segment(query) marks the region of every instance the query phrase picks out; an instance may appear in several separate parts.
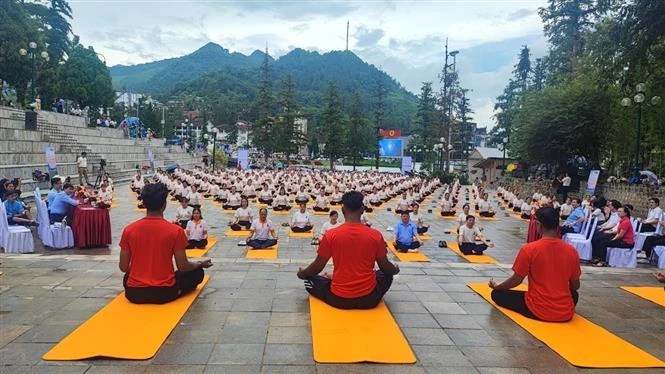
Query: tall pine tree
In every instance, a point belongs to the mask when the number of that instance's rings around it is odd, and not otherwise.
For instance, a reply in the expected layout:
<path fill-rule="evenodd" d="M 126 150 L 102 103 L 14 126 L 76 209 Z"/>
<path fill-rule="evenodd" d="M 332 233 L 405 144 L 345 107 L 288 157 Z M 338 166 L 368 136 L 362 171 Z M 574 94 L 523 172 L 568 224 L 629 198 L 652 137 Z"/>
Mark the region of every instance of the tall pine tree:
<path fill-rule="evenodd" d="M 358 158 L 362 158 L 363 151 L 367 149 L 368 144 L 367 139 L 364 135 L 365 131 L 365 120 L 362 113 L 362 104 L 360 95 L 356 93 L 352 96 L 349 122 L 348 126 L 347 143 L 346 148 L 348 152 L 347 154 L 352 160 L 353 169 L 355 172 Z"/>
<path fill-rule="evenodd" d="M 376 99 L 377 97 L 376 105 L 374 113 L 374 135 L 375 139 L 371 145 L 371 149 L 374 153 L 375 157 L 375 167 L 377 171 L 379 169 L 380 159 L 379 147 L 380 135 L 380 130 L 383 124 L 383 119 L 385 111 L 385 88 L 381 80 L 377 81 L 377 86 Z"/>
<path fill-rule="evenodd" d="M 289 74 L 284 81 L 284 88 L 280 95 L 280 102 L 281 110 L 276 125 L 275 139 L 276 143 L 276 151 L 284 153 L 288 162 L 292 154 L 297 154 L 301 146 L 305 145 L 305 138 L 297 122 L 299 115 L 298 109 L 295 100 L 295 85 L 291 75 Z"/>
<path fill-rule="evenodd" d="M 274 118 L 272 117 L 273 105 L 274 100 L 272 94 L 272 83 L 270 58 L 268 52 L 268 48 L 266 47 L 264 59 L 259 71 L 259 79 L 257 99 L 257 120 L 252 130 L 252 140 L 254 146 L 263 151 L 266 161 L 269 155 L 275 150 L 276 143 L 274 135 Z"/>
<path fill-rule="evenodd" d="M 325 145 L 324 154 L 329 158 L 330 164 L 330 170 L 334 169 L 334 161 L 345 154 L 344 149 L 345 128 L 344 123 L 344 118 L 338 92 L 336 87 L 333 83 L 329 83 L 324 99 L 325 107 L 322 117 L 322 124 L 325 141 Z"/>

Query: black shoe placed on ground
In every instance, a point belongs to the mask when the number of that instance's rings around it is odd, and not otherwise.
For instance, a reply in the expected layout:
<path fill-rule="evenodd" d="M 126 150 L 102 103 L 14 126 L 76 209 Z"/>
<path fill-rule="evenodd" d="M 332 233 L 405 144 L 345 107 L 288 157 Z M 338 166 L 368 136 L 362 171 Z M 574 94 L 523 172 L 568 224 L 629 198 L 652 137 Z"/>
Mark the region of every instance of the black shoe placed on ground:
<path fill-rule="evenodd" d="M 442 240 L 438 242 L 438 246 L 441 248 L 443 248 L 447 247 L 447 242 Z"/>

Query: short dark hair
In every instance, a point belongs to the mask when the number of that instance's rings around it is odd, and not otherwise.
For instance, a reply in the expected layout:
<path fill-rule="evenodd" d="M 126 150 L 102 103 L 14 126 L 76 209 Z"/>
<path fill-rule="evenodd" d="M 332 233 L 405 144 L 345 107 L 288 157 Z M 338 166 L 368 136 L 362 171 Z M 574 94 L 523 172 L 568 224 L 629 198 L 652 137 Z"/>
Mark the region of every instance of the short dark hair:
<path fill-rule="evenodd" d="M 6 191 L 4 195 L 4 197 L 5 199 L 13 195 L 18 195 L 18 191 L 14 190 L 10 191 Z"/>
<path fill-rule="evenodd" d="M 613 200 L 615 199 L 611 200 L 611 204 L 614 209 L 616 210 L 621 207 L 621 203 L 617 200 Z"/>
<path fill-rule="evenodd" d="M 338 212 L 335 210 L 331 210 L 329 214 L 330 217 L 334 216 L 338 216 Z"/>
<path fill-rule="evenodd" d="M 51 180 L 51 185 L 53 186 L 58 183 L 62 181 L 63 180 L 59 177 L 53 177 Z"/>
<path fill-rule="evenodd" d="M 357 212 L 362 211 L 363 207 L 363 195 L 359 192 L 354 190 L 345 193 L 342 197 L 342 202 L 343 206 L 347 208 L 351 212 Z"/>
<path fill-rule="evenodd" d="M 258 213 L 261 214 L 263 212 L 265 212 L 267 215 L 268 211 L 267 208 L 263 207 L 261 208 L 260 208 Z"/>
<path fill-rule="evenodd" d="M 82 156 L 86 156 L 88 154 L 86 152 L 82 152 L 81 154 Z"/>
<path fill-rule="evenodd" d="M 73 185 L 69 183 L 65 183 L 63 186 L 63 189 L 74 188 L 74 186 Z"/>
<path fill-rule="evenodd" d="M 549 207 L 544 207 L 536 210 L 536 219 L 540 222 L 542 226 L 546 229 L 552 230 L 557 228 L 559 224 L 559 216 L 556 209 Z"/>
<path fill-rule="evenodd" d="M 650 200 L 655 201 L 653 202 L 657 205 L 659 205 L 660 202 L 659 198 L 655 197 L 651 197 Z"/>
<path fill-rule="evenodd" d="M 467 215 L 465 219 L 465 220 L 474 219 L 475 222 L 475 216 L 471 215 Z"/>
<path fill-rule="evenodd" d="M 144 186 L 141 191 L 141 199 L 148 212 L 149 211 L 156 211 L 161 209 L 165 205 L 168 194 L 168 190 L 166 186 L 162 183 L 153 183 Z"/>
<path fill-rule="evenodd" d="M 577 198 L 574 198 L 570 201 L 575 201 L 578 203 L 576 204 L 581 204 L 581 199 Z"/>

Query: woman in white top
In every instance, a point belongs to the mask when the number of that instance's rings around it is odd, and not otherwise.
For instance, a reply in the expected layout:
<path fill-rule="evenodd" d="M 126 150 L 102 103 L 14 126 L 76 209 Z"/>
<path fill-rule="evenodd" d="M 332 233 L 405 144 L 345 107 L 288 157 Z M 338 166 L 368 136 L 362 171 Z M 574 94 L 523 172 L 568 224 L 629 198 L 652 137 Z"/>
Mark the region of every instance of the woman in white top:
<path fill-rule="evenodd" d="M 321 212 L 328 212 L 331 210 L 328 206 L 328 200 L 326 196 L 325 195 L 325 190 L 321 189 L 319 194 L 316 198 L 315 202 L 315 206 L 313 208 L 314 211 Z"/>
<path fill-rule="evenodd" d="M 305 186 L 303 185 L 301 185 L 299 190 L 296 195 L 295 200 L 298 203 L 306 203 L 309 201 L 309 197 L 306 191 L 305 190 Z"/>
<path fill-rule="evenodd" d="M 178 224 L 184 229 L 186 229 L 188 223 L 192 218 L 193 207 L 189 206 L 187 198 L 181 198 L 180 202 L 180 206 L 176 210 L 176 217 L 174 223 Z"/>
<path fill-rule="evenodd" d="M 191 249 L 195 248 L 202 249 L 206 247 L 208 243 L 208 227 L 206 222 L 202 219 L 201 210 L 195 207 L 192 211 L 192 218 L 187 224 L 186 228 L 186 232 L 188 239 L 188 244 L 187 249 Z"/>
<path fill-rule="evenodd" d="M 369 196 L 369 201 L 372 206 L 378 207 L 382 205 L 382 201 L 379 195 L 376 187 L 374 188 L 373 188 L 372 192 Z"/>
<path fill-rule="evenodd" d="M 338 211 L 332 210 L 329 214 L 329 220 L 323 224 L 319 235 L 312 240 L 312 245 L 318 245 L 320 242 L 320 240 L 327 231 L 340 226 L 342 222 L 338 222 Z"/>
<path fill-rule="evenodd" d="M 228 201 L 223 205 L 223 209 L 230 210 L 236 210 L 240 207 L 241 203 L 241 196 L 236 190 L 235 186 L 234 186 L 230 188 L 232 189 L 228 195 Z"/>
<path fill-rule="evenodd" d="M 264 183 L 263 189 L 260 194 L 259 197 L 258 201 L 263 204 L 271 205 L 273 202 L 273 196 L 272 192 L 268 189 L 268 185 Z"/>
<path fill-rule="evenodd" d="M 226 203 L 228 200 L 228 191 L 225 185 L 221 187 L 217 195 L 215 200 L 218 202 Z"/>
<path fill-rule="evenodd" d="M 441 216 L 454 216 L 456 212 L 452 207 L 452 202 L 450 198 L 450 194 L 449 193 L 445 193 L 443 198 L 441 202 L 441 213 L 440 211 Z"/>
<path fill-rule="evenodd" d="M 488 199 L 488 194 L 484 193 L 481 200 L 480 200 L 478 204 L 479 208 L 479 215 L 482 217 L 493 217 L 495 214 L 495 212 L 490 205 Z"/>
<path fill-rule="evenodd" d="M 251 226 L 251 222 L 253 221 L 253 214 L 251 210 L 248 206 L 248 202 L 247 198 L 241 198 L 241 206 L 236 211 L 234 216 L 234 220 L 230 224 L 230 228 L 235 231 L 245 230 L 249 230 Z"/>
<path fill-rule="evenodd" d="M 290 205 L 288 200 L 288 196 L 284 187 L 281 187 L 278 193 L 273 202 L 273 210 L 276 211 L 288 211 L 291 209 L 291 205 Z"/>
<path fill-rule="evenodd" d="M 253 187 L 250 183 L 247 183 L 243 188 L 242 192 L 241 197 L 252 198 L 256 197 L 256 193 Z"/>
<path fill-rule="evenodd" d="M 342 194 L 339 189 L 339 187 L 335 187 L 334 192 L 331 197 L 331 205 L 341 205 L 342 195 Z"/>
<path fill-rule="evenodd" d="M 399 200 L 395 209 L 395 213 L 400 214 L 405 213 L 409 213 L 411 210 L 411 205 L 412 201 L 407 197 L 407 193 L 405 192 L 404 192 L 401 199 Z"/>
<path fill-rule="evenodd" d="M 310 218 L 308 211 L 307 213 L 306 203 L 300 203 L 299 210 L 295 212 L 292 218 L 290 226 L 292 231 L 297 233 L 302 232 L 310 232 L 313 228 Z"/>
<path fill-rule="evenodd" d="M 419 213 L 419 204 L 415 203 L 413 205 L 413 210 L 410 214 L 410 218 L 411 222 L 415 223 L 417 227 L 417 230 L 418 234 L 423 234 L 427 232 L 429 228 L 429 225 L 424 224 L 424 221 L 422 217 Z"/>
<path fill-rule="evenodd" d="M 203 198 L 203 197 L 197 190 L 196 186 L 192 185 L 187 197 L 189 201 L 189 204 L 191 207 L 200 209 L 202 204 Z"/>
<path fill-rule="evenodd" d="M 525 202 L 524 202 L 520 208 L 521 214 L 521 218 L 524 219 L 530 219 L 531 215 L 532 207 L 531 202 L 532 204 L 532 198 L 528 197 Z"/>
<path fill-rule="evenodd" d="M 246 240 L 247 245 L 253 249 L 266 249 L 274 246 L 277 244 L 278 238 L 275 232 L 274 227 L 271 221 L 267 219 L 267 208 L 259 208 L 259 218 L 253 220 L 249 230 L 249 234 Z"/>
<path fill-rule="evenodd" d="M 101 184 L 99 192 L 98 190 L 96 196 L 96 201 L 97 207 L 107 208 L 111 206 L 113 198 L 112 192 L 108 188 L 106 181 Z"/>

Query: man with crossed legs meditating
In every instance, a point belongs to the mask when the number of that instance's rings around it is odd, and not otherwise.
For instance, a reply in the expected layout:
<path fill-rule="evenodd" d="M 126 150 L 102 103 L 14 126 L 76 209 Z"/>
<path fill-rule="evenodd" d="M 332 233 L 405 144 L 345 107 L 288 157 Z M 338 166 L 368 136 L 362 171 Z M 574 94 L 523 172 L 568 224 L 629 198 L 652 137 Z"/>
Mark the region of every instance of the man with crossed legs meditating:
<path fill-rule="evenodd" d="M 163 218 L 163 213 L 166 208 L 168 190 L 163 183 L 154 183 L 144 186 L 141 192 L 142 201 L 147 210 L 145 217 L 126 226 L 123 231 L 120 242 L 120 254 L 119 267 L 121 271 L 125 273 L 123 283 L 125 290 L 125 296 L 130 302 L 138 304 L 162 304 L 172 301 L 193 290 L 202 282 L 204 275 L 203 269 L 212 266 L 211 259 L 205 259 L 201 261 L 191 262 L 187 259 L 185 249 L 188 245 L 188 239 L 181 227 L 168 221 Z M 173 266 L 174 257 L 178 271 L 174 271 Z"/>
<path fill-rule="evenodd" d="M 524 245 L 516 257 L 513 267 L 514 274 L 500 285 L 491 280 L 488 286 L 493 289 L 491 296 L 493 301 L 498 305 L 517 312 L 529 318 L 552 322 L 563 322 L 568 321 L 573 317 L 578 299 L 581 272 L 578 253 L 573 247 L 560 240 L 557 231 L 559 223 L 558 215 L 556 210 L 550 207 L 537 209 L 536 216 L 538 229 L 542 236 L 539 240 Z M 529 278 L 528 291 L 511 290 L 523 282 L 525 277 Z"/>
<path fill-rule="evenodd" d="M 246 240 L 247 245 L 254 249 L 267 249 L 277 245 L 278 239 L 273 224 L 267 217 L 268 212 L 266 208 L 260 208 L 259 213 L 259 218 L 253 220 L 249 229 L 249 234 Z"/>
<path fill-rule="evenodd" d="M 385 242 L 381 233 L 362 224 L 360 218 L 363 212 L 363 195 L 357 191 L 351 191 L 344 194 L 342 198 L 342 212 L 346 222 L 339 227 L 326 231 L 321 240 L 316 259 L 305 269 L 299 268 L 297 276 L 305 281 L 305 287 L 308 293 L 315 297 L 336 308 L 345 309 L 370 309 L 376 306 L 391 286 L 394 275 L 399 273 L 399 268 L 387 259 L 387 251 Z M 327 274 L 319 275 L 331 257 L 335 265 L 332 277 Z M 375 261 L 378 265 L 380 270 L 374 270 Z"/>

